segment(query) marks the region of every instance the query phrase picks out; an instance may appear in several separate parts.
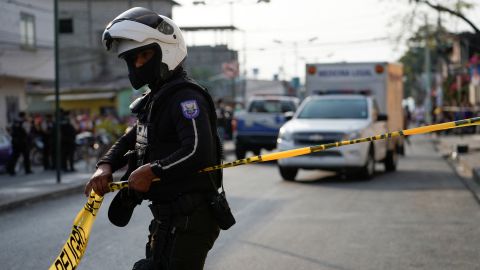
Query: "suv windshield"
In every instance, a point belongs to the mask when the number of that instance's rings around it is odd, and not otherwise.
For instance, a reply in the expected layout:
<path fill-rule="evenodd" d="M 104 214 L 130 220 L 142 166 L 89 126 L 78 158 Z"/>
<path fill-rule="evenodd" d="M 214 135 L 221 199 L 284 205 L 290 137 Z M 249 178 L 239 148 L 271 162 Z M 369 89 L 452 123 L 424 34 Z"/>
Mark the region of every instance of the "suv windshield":
<path fill-rule="evenodd" d="M 250 112 L 273 113 L 282 113 L 289 112 L 289 111 L 293 112 L 295 111 L 295 107 L 294 102 L 290 101 L 282 100 L 256 100 L 252 102 L 250 106 L 249 111 Z"/>
<path fill-rule="evenodd" d="M 316 118 L 325 119 L 366 119 L 368 116 L 368 112 L 367 103 L 366 99 L 312 99 L 306 103 L 302 110 L 299 114 L 297 118 L 304 119 L 312 119 Z"/>

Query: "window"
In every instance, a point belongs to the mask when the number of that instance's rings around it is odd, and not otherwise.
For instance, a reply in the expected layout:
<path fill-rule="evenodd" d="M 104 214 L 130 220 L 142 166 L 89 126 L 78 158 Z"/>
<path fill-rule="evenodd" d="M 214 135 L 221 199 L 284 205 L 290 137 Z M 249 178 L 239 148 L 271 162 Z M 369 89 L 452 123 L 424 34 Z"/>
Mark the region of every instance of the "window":
<path fill-rule="evenodd" d="M 313 99 L 307 102 L 298 116 L 299 119 L 364 119 L 368 118 L 368 108 L 366 99 Z"/>
<path fill-rule="evenodd" d="M 290 101 L 276 100 L 256 100 L 251 103 L 249 111 L 251 112 L 272 113 L 281 113 L 290 112 L 288 111 L 294 112 L 295 110 L 295 105 L 294 103 Z"/>
<path fill-rule="evenodd" d="M 64 34 L 68 34 L 73 33 L 73 19 L 71 18 L 67 18 L 63 19 L 59 19 L 59 33 Z"/>
<path fill-rule="evenodd" d="M 20 28 L 21 46 L 24 48 L 30 49 L 34 49 L 36 45 L 35 26 L 35 18 L 33 15 L 25 13 L 21 13 L 20 16 Z"/>

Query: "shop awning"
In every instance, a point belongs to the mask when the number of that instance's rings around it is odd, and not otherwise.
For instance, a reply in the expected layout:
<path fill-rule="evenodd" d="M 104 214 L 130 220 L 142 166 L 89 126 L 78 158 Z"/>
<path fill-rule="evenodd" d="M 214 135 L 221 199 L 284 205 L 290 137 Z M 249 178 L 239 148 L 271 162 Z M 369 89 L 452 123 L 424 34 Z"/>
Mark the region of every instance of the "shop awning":
<path fill-rule="evenodd" d="M 60 94 L 60 100 L 63 101 L 69 101 L 88 100 L 109 99 L 114 98 L 116 93 L 114 92 L 106 92 L 102 93 L 88 93 L 68 94 Z M 55 95 L 47 95 L 44 100 L 47 101 L 54 101 L 55 99 Z"/>

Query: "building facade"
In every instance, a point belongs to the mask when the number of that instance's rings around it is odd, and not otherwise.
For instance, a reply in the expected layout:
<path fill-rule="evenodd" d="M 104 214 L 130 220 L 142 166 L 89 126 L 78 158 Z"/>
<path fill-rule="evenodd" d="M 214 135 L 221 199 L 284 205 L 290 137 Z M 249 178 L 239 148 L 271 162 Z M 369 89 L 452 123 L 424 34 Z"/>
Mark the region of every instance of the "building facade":
<path fill-rule="evenodd" d="M 175 1 L 167 0 L 147 0 L 143 1 L 123 0 L 59 0 L 59 61 L 60 107 L 73 113 L 73 115 L 80 114 L 96 115 L 103 114 L 112 114 L 123 116 L 128 113 L 122 106 L 129 103 L 138 95 L 138 91 L 133 90 L 128 79 L 128 73 L 125 63 L 114 54 L 105 51 L 101 41 L 102 34 L 107 24 L 114 18 L 127 9 L 137 6 L 148 8 L 158 13 L 171 17 L 173 6 L 178 5 Z M 51 86 L 43 87 L 29 87 L 28 96 L 31 101 L 29 108 L 31 112 L 40 113 L 53 112 L 55 97 Z"/>
<path fill-rule="evenodd" d="M 27 110 L 28 104 L 25 90 L 27 84 L 50 83 L 54 80 L 54 63 L 53 46 L 54 42 L 53 11 L 53 0 L 19 0 L 15 1 L 0 1 L 0 27 L 0 129 L 5 129 L 12 121 L 20 111 Z"/>
<path fill-rule="evenodd" d="M 101 41 L 102 34 L 107 24 L 114 18 L 124 11 L 132 7 L 138 6 L 147 8 L 171 18 L 173 6 L 179 4 L 170 0 L 147 0 L 143 1 L 123 0 L 59 0 L 59 24 L 60 64 L 61 68 L 60 73 L 60 84 L 64 87 L 75 85 L 88 83 L 94 81 L 108 81 L 126 76 L 127 70 L 123 60 L 121 60 L 104 49 Z"/>
<path fill-rule="evenodd" d="M 241 91 L 243 83 L 238 80 L 238 66 L 237 69 L 237 74 L 230 75 L 225 71 L 225 66 L 237 62 L 238 56 L 238 52 L 230 49 L 225 45 L 219 45 L 211 46 L 206 45 L 202 46 L 188 46 L 188 56 L 185 65 L 187 71 L 190 75 L 208 88 L 210 93 L 216 98 L 221 98 L 228 101 L 234 101 L 235 97 L 243 96 Z"/>

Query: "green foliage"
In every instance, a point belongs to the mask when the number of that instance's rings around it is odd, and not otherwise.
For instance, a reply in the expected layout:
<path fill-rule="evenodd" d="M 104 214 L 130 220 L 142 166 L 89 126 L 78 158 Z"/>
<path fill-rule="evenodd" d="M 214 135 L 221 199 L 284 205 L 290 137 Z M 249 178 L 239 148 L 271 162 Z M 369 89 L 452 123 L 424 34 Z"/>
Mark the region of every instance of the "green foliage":
<path fill-rule="evenodd" d="M 425 56 L 424 49 L 420 47 L 410 47 L 408 51 L 401 57 L 399 61 L 403 64 L 404 68 L 404 92 L 405 90 L 404 97 L 413 96 L 418 98 L 418 95 L 421 90 L 421 85 L 420 76 L 423 72 L 424 54 Z"/>

